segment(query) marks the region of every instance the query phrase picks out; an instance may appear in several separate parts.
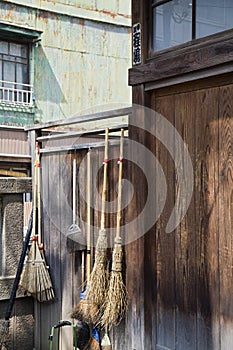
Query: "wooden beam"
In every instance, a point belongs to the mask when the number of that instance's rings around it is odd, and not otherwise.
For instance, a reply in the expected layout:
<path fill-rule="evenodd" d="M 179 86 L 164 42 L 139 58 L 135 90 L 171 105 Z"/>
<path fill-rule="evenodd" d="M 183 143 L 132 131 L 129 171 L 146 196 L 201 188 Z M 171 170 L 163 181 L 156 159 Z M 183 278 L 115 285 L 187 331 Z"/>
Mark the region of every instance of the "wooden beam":
<path fill-rule="evenodd" d="M 41 142 L 46 141 L 56 140 L 60 139 L 69 138 L 87 135 L 97 135 L 105 132 L 105 129 L 95 129 L 97 130 L 93 130 L 89 131 L 87 130 L 80 132 L 63 132 L 62 134 L 60 133 L 56 135 L 51 135 L 38 137 L 37 140 Z M 128 128 L 128 123 L 127 125 L 123 125 L 111 127 L 109 127 L 109 131 L 111 132 L 115 132 L 119 131 L 123 128 L 125 130 L 129 129 Z"/>
<path fill-rule="evenodd" d="M 85 150 L 96 148 L 104 148 L 105 144 L 105 142 L 91 142 L 93 143 L 88 142 L 88 143 L 65 146 L 55 147 L 42 148 L 40 151 L 41 154 L 50 153 L 64 152 L 68 152 L 74 150 L 82 150 L 87 149 Z M 117 140 L 113 140 L 109 141 L 109 146 L 118 146 L 119 144 L 119 139 Z M 127 142 L 126 138 L 125 141 L 126 142 Z"/>
<path fill-rule="evenodd" d="M 0 169 L 0 176 L 15 177 L 27 177 L 27 174 L 22 172 L 12 170 Z"/>
<path fill-rule="evenodd" d="M 63 126 L 90 122 L 114 118 L 122 116 L 130 115 L 132 113 L 132 109 L 131 107 L 128 107 L 120 109 L 106 111 L 97 113 L 84 115 L 80 116 L 74 116 L 74 117 L 56 121 L 50 122 L 44 124 L 40 124 L 28 127 L 24 127 L 26 131 L 39 130 L 46 129 L 52 127 L 59 126 Z"/>
<path fill-rule="evenodd" d="M 233 48 L 232 29 L 224 35 L 223 34 L 214 36 L 209 39 L 200 39 L 195 42 L 195 44 L 187 44 L 179 46 L 175 51 L 174 48 L 166 50 L 166 52 L 158 53 L 148 62 L 142 65 L 133 68 L 129 70 L 129 85 L 136 85 L 144 83 L 155 82 L 160 80 L 179 76 L 183 74 L 200 72 L 202 70 L 225 64 L 233 61 Z"/>

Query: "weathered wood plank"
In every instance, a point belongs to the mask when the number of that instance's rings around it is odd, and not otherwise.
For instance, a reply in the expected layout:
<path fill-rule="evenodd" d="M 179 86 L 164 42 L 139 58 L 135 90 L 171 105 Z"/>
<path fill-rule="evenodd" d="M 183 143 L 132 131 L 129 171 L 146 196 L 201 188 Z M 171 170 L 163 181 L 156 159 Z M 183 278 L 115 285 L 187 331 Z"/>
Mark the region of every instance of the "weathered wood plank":
<path fill-rule="evenodd" d="M 48 210 L 48 214 L 50 219 L 50 225 L 47 232 L 44 232 L 44 238 L 47 243 L 45 246 L 45 252 L 47 259 L 48 264 L 50 268 L 50 274 L 54 285 L 55 291 L 56 300 L 51 303 L 50 307 L 47 305 L 42 305 L 43 311 L 44 319 L 42 319 L 43 330 L 41 334 L 41 338 L 42 342 L 41 346 L 42 348 L 48 346 L 47 328 L 48 328 L 55 324 L 60 320 L 61 316 L 61 269 L 60 246 L 60 214 L 59 209 L 60 205 L 59 166 L 59 155 L 53 155 L 49 157 L 49 162 L 47 171 L 48 173 L 48 201 L 46 209 Z"/>
<path fill-rule="evenodd" d="M 215 39 L 204 42 L 200 41 L 190 46 L 186 46 L 179 50 L 171 51 L 166 55 L 160 55 L 162 54 L 155 55 L 154 59 L 142 65 L 133 68 L 129 70 L 129 84 L 134 85 L 146 83 L 180 75 L 182 74 L 199 71 L 199 70 L 230 62 L 233 58 L 233 42 L 232 38 L 222 36 Z"/>
<path fill-rule="evenodd" d="M 146 333 L 144 311 L 143 307 L 144 303 L 144 236 L 126 246 L 126 259 L 127 263 L 126 268 L 126 283 L 129 296 L 129 304 L 126 322 L 126 328 L 127 340 L 126 349 L 144 349 Z M 127 212 L 127 216 L 126 220 L 129 222 L 139 215 L 146 201 L 146 196 L 147 190 L 146 184 L 139 169 L 135 164 L 131 163 L 130 168 L 131 179 L 130 179 L 134 189 L 134 196 Z M 143 144 L 145 143 L 145 136 L 143 131 L 136 128 L 131 124 L 131 116 L 129 119 L 129 138 Z M 133 102 L 143 105 L 145 104 L 143 86 L 136 86 L 133 92 Z M 140 225 L 131 228 L 138 232 L 144 232 L 144 224 L 141 219 Z M 134 157 L 133 152 L 137 151 L 130 145 L 129 153 L 132 160 Z M 134 113 L 132 123 L 137 118 L 144 118 L 141 114 Z M 143 157 L 143 154 L 138 154 L 134 156 L 142 157 Z"/>
<path fill-rule="evenodd" d="M 152 269 L 151 284 L 150 288 L 152 295 L 150 299 L 151 306 L 152 328 L 152 343 L 156 343 L 158 347 L 165 347 L 173 350 L 175 346 L 175 232 L 166 233 L 166 226 L 170 217 L 174 204 L 174 182 L 175 174 L 174 163 L 169 152 L 157 139 L 155 147 L 155 155 L 163 170 L 167 185 L 167 196 L 165 206 L 161 215 L 156 224 L 155 233 L 152 230 L 148 245 L 148 249 L 150 249 L 150 256 L 151 261 L 144 263 Z M 166 96 L 161 98 L 154 98 L 152 105 L 153 110 L 160 114 L 174 125 L 174 96 Z M 156 179 L 156 187 L 158 204 L 163 201 L 164 194 L 160 187 L 160 179 Z M 153 134 L 153 128 L 156 128 L 159 133 L 164 127 L 162 121 L 157 120 L 151 128 Z M 171 139 L 173 136 L 173 143 L 175 142 L 174 135 L 167 134 L 167 137 Z M 164 144 L 169 141 L 164 139 Z M 154 334 L 156 329 L 158 334 Z M 156 312 L 156 317 L 153 316 Z M 156 296 L 156 301 L 154 300 Z"/>
<path fill-rule="evenodd" d="M 193 196 L 187 212 L 185 216 L 179 225 L 176 230 L 176 287 L 176 299 L 177 303 L 176 324 L 176 350 L 187 349 L 193 350 L 196 349 L 196 285 L 197 281 L 196 274 L 196 252 L 195 207 L 194 196 Z M 188 93 L 175 96 L 175 125 L 176 129 L 180 134 L 186 144 L 194 166 L 195 138 L 194 122 L 196 117 L 195 111 L 192 107 L 195 103 L 195 95 Z M 188 165 L 185 161 L 183 145 L 176 145 L 175 149 L 179 171 L 184 173 Z M 176 197 L 176 201 L 180 201 L 180 207 L 184 199 L 178 196 L 179 187 L 184 186 L 187 179 L 184 177 L 180 179 L 181 183 L 175 181 Z"/>
<path fill-rule="evenodd" d="M 61 296 L 61 319 L 70 320 L 70 314 L 72 310 L 73 290 L 73 280 L 74 276 L 73 271 L 73 255 L 68 253 L 67 248 L 66 235 L 72 221 L 72 173 L 73 175 L 72 166 L 72 160 L 71 153 L 64 154 L 62 152 L 59 156 L 59 185 L 60 191 L 58 212 L 60 217 L 60 268 L 61 278 L 60 282 Z M 62 331 L 62 335 L 61 340 L 62 347 L 72 348 L 73 340 L 71 327 L 65 327 Z"/>
<path fill-rule="evenodd" d="M 233 326 L 233 307 L 232 290 L 233 276 L 232 272 L 233 260 L 233 238 L 232 234 L 233 230 L 233 214 L 232 210 L 233 204 L 233 158 L 232 154 L 233 114 L 233 105 L 232 101 L 233 87 L 232 86 L 221 87 L 219 93 L 219 254 L 220 276 L 220 306 L 221 342 L 221 349 L 229 349 L 233 348 L 232 326 Z"/>
<path fill-rule="evenodd" d="M 195 123 L 196 162 L 195 171 L 195 197 L 196 219 L 196 241 L 197 299 L 197 340 L 198 348 L 205 350 L 214 349 L 220 349 L 219 308 L 219 233 L 215 223 L 218 219 L 218 120 L 218 88 L 200 90 L 196 95 L 196 113 L 197 117 Z"/>
<path fill-rule="evenodd" d="M 127 115 L 131 114 L 132 110 L 131 107 L 125 107 L 127 108 L 123 108 L 114 110 L 105 111 L 97 113 L 78 116 L 71 118 L 54 121 L 43 124 L 34 125 L 34 126 L 25 127 L 26 132 L 27 131 L 36 130 L 40 130 L 52 127 L 59 126 L 72 125 L 81 123 L 85 123 L 95 121 L 109 119 Z"/>
<path fill-rule="evenodd" d="M 50 275 L 52 269 L 50 255 L 50 243 L 51 221 L 52 219 L 50 213 L 50 199 L 51 195 L 50 190 L 50 184 L 52 180 L 50 176 L 50 158 L 47 156 L 43 156 L 41 159 L 41 177 L 42 213 L 42 226 L 43 236 L 42 240 L 44 244 L 46 261 L 50 269 Z M 36 346 L 39 349 L 48 347 L 48 338 L 51 327 L 51 311 L 52 305 L 41 304 L 35 303 L 36 309 L 36 321 L 38 318 L 40 323 L 36 329 L 39 333 L 35 338 Z"/>

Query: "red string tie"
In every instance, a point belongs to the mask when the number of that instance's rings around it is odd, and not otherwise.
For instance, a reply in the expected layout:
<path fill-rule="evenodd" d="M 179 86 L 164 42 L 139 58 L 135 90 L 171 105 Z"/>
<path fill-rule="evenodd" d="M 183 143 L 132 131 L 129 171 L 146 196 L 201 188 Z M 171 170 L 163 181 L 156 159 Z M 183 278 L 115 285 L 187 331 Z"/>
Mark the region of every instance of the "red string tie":
<path fill-rule="evenodd" d="M 123 158 L 121 157 L 120 159 L 119 157 L 118 164 L 123 163 Z"/>

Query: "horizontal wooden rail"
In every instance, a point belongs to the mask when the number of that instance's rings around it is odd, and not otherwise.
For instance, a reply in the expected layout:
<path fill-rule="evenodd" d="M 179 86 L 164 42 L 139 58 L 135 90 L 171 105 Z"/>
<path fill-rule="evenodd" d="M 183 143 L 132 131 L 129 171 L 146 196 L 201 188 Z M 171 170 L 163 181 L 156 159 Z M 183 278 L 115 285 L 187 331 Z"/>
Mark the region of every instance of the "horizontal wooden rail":
<path fill-rule="evenodd" d="M 38 141 L 49 141 L 62 139 L 67 138 L 77 137 L 79 136 L 98 135 L 105 132 L 105 129 L 96 129 L 92 130 L 87 130 L 80 132 L 61 133 L 54 135 L 42 136 L 37 138 Z M 127 124 L 118 126 L 110 127 L 109 128 L 109 132 L 115 132 L 119 131 L 123 128 L 125 130 L 129 129 L 128 128 L 128 124 L 126 125 Z"/>
<path fill-rule="evenodd" d="M 52 127 L 63 126 L 85 123 L 101 120 L 110 119 L 122 116 L 130 115 L 132 112 L 132 107 L 127 107 L 125 108 L 119 109 L 106 111 L 92 114 L 82 115 L 76 116 L 69 118 L 61 120 L 50 122 L 43 124 L 34 125 L 34 126 L 25 127 L 25 131 L 29 131 L 47 129 Z"/>

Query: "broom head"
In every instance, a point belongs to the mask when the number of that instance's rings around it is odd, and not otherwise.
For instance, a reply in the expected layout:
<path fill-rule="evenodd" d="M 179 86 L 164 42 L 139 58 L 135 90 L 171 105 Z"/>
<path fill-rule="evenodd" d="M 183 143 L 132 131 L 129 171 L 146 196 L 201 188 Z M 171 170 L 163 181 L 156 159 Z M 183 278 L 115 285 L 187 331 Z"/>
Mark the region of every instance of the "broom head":
<path fill-rule="evenodd" d="M 85 322 L 89 324 L 96 324 L 98 320 L 98 308 L 97 304 L 95 304 L 93 300 L 87 299 L 87 290 L 83 291 L 85 292 L 80 293 L 80 300 L 79 302 L 72 312 L 71 317 L 78 320 L 82 322 Z"/>
<path fill-rule="evenodd" d="M 66 233 L 67 241 L 68 248 L 70 252 L 77 251 L 81 251 L 86 249 L 86 239 L 82 232 L 80 228 L 77 224 L 72 224 Z M 71 247 L 73 243 L 73 247 L 71 249 Z"/>
<path fill-rule="evenodd" d="M 96 247 L 95 254 L 95 262 L 90 277 L 88 285 L 87 294 L 87 299 L 92 300 L 99 306 L 103 303 L 105 298 L 108 282 L 108 274 L 106 268 L 107 241 L 106 230 L 104 229 L 99 231 L 99 234 Z"/>
<path fill-rule="evenodd" d="M 113 254 L 112 270 L 110 276 L 109 287 L 105 302 L 103 306 L 103 314 L 101 318 L 101 325 L 107 327 L 109 330 L 113 327 L 118 325 L 121 321 L 125 314 L 126 309 L 127 305 L 127 293 L 125 285 L 123 281 L 122 274 L 122 260 L 123 254 L 121 242 L 121 238 L 116 238 L 114 247 Z"/>
<path fill-rule="evenodd" d="M 55 297 L 53 288 L 48 269 L 46 265 L 45 261 L 42 257 L 37 242 L 33 240 L 32 246 L 29 252 L 27 261 L 25 263 L 20 282 L 20 286 L 25 290 L 25 295 L 30 295 L 40 302 L 42 302 L 54 300 Z"/>

